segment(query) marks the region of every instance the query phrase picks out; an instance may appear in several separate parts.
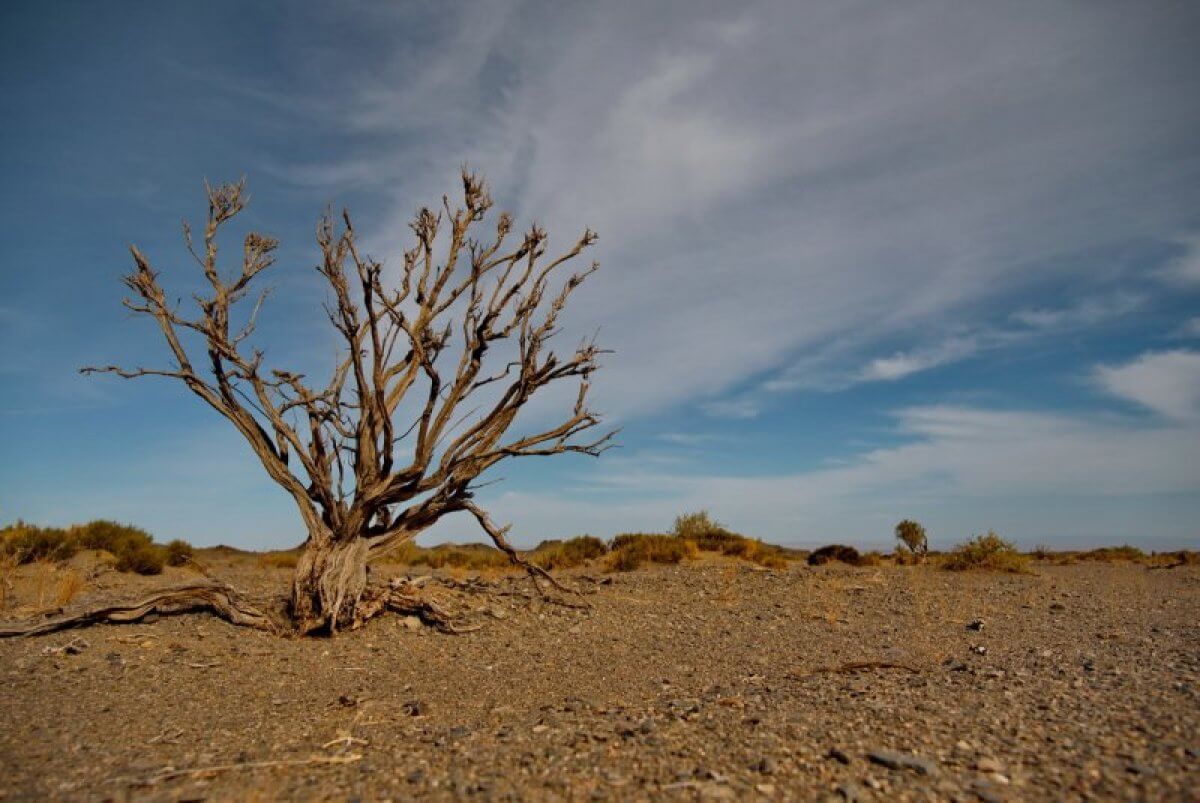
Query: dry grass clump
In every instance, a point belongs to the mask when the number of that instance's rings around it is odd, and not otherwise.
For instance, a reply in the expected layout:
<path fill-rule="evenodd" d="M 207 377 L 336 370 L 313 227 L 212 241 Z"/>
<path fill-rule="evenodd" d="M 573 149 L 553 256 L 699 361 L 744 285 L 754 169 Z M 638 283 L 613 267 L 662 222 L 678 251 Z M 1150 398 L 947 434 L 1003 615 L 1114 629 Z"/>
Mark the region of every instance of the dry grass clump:
<path fill-rule="evenodd" d="M 601 539 L 588 535 L 584 535 L 565 540 L 546 540 L 539 543 L 535 549 L 526 554 L 526 558 L 536 565 L 548 570 L 571 568 L 603 556 L 608 553 L 608 548 Z"/>
<path fill-rule="evenodd" d="M 0 611 L 8 609 L 15 603 L 15 587 L 13 581 L 17 568 L 20 563 L 19 556 L 15 554 L 11 554 L 0 550 Z"/>
<path fill-rule="evenodd" d="M 187 542 L 180 539 L 174 539 L 166 544 L 165 549 L 165 557 L 167 565 L 172 566 L 182 566 L 193 561 L 195 557 L 195 549 Z"/>
<path fill-rule="evenodd" d="M 83 589 L 85 584 L 83 576 L 77 571 L 73 569 L 68 569 L 60 574 L 55 596 L 55 602 L 58 607 L 62 607 L 70 603 Z"/>
<path fill-rule="evenodd" d="M 703 511 L 682 514 L 676 517 L 673 531 L 674 537 L 692 542 L 699 551 L 716 552 L 727 556 L 741 558 L 771 568 L 786 568 L 788 553 L 781 548 L 733 532 L 711 518 L 707 512 Z"/>
<path fill-rule="evenodd" d="M 869 551 L 860 555 L 855 565 L 862 567 L 872 567 L 882 565 L 883 561 L 883 555 L 878 551 Z"/>
<path fill-rule="evenodd" d="M 69 531 L 59 528 L 39 527 L 19 521 L 0 529 L 0 551 L 6 555 L 15 557 L 17 563 L 21 564 L 42 561 L 62 561 L 70 559 L 81 548 L 78 541 Z"/>
<path fill-rule="evenodd" d="M 989 530 L 987 534 L 974 537 L 970 540 L 957 546 L 942 563 L 943 568 L 956 571 L 976 569 L 1022 573 L 1027 571 L 1028 558 L 1020 553 L 1011 543 L 1003 539 L 993 531 Z"/>
<path fill-rule="evenodd" d="M 649 534 L 635 533 L 616 536 L 611 543 L 607 568 L 611 571 L 630 571 L 646 563 L 676 564 L 684 560 L 698 556 L 698 548 L 693 541 L 666 534 Z"/>

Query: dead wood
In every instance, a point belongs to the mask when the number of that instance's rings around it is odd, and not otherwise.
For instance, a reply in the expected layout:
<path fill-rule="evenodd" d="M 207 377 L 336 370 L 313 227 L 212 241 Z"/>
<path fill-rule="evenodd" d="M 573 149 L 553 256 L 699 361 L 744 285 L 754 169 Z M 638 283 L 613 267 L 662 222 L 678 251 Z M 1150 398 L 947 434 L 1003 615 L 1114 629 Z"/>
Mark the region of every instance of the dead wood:
<path fill-rule="evenodd" d="M 222 231 L 247 205 L 243 183 L 207 187 L 208 211 L 201 239 L 185 224 L 184 241 L 207 285 L 188 314 L 166 289 L 147 254 L 132 247 L 134 269 L 124 280 L 132 295 L 124 305 L 155 323 L 168 351 L 169 365 L 157 368 L 109 366 L 83 368 L 124 378 L 155 377 L 178 381 L 237 428 L 269 476 L 293 498 L 308 535 L 293 576 L 288 613 L 300 634 L 357 626 L 380 611 L 381 598 L 369 592 L 367 563 L 407 543 L 447 514 L 467 511 L 548 599 L 575 607 L 574 591 L 523 558 L 474 500 L 478 477 L 502 460 L 573 453 L 597 456 L 610 447 L 614 432 L 593 436 L 602 418 L 587 406 L 591 377 L 605 351 L 586 340 L 564 355 L 550 349 L 569 298 L 598 265 L 562 275 L 563 269 L 597 241 L 589 229 L 557 256 L 547 256 L 549 236 L 535 224 L 518 237 L 509 214 L 498 214 L 490 230 L 483 226 L 494 204 L 482 179 L 463 171 L 461 206 L 444 197 L 439 209 L 421 208 L 410 225 L 414 241 L 386 282 L 383 262 L 361 251 L 349 214 L 323 216 L 317 225 L 318 267 L 331 298 L 325 312 L 342 348 L 327 381 L 315 383 L 299 372 L 264 366 L 265 351 L 249 346 L 267 290 L 254 292 L 259 276 L 274 264 L 277 240 L 254 232 L 246 235 L 232 271 L 223 266 Z M 559 423 L 519 435 L 508 434 L 520 412 L 538 391 L 565 381 L 578 383 L 574 404 Z M 256 619 L 208 591 L 195 605 L 228 617 Z M 137 611 L 114 610 L 99 615 L 102 621 Z"/>
<path fill-rule="evenodd" d="M 229 585 L 217 582 L 205 582 L 163 589 L 136 601 L 88 607 L 73 612 L 29 622 L 0 625 L 0 638 L 42 635 L 76 627 L 100 623 L 129 623 L 136 622 L 152 614 L 171 615 L 195 612 L 208 612 L 234 624 L 268 632 L 280 632 L 282 625 L 266 613 L 249 604 L 243 596 Z"/>

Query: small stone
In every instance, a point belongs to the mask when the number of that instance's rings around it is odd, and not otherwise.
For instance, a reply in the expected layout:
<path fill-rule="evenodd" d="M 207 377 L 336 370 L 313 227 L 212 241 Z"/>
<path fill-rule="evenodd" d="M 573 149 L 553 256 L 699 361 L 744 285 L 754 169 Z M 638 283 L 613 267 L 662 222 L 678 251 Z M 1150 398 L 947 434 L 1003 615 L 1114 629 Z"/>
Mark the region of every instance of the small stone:
<path fill-rule="evenodd" d="M 425 779 L 425 772 L 421 769 L 415 769 L 407 774 L 406 779 L 409 784 L 417 784 L 422 783 Z"/>
<path fill-rule="evenodd" d="M 984 621 L 981 619 L 975 619 L 966 625 L 967 629 L 974 631 L 981 631 L 984 626 Z"/>
<path fill-rule="evenodd" d="M 774 784 L 768 783 L 760 783 L 755 786 L 756 791 L 766 796 L 770 796 L 774 795 L 776 788 Z"/>
<path fill-rule="evenodd" d="M 655 726 L 653 720 L 649 719 L 645 719 L 640 723 L 639 730 L 643 735 L 647 735 L 653 732 Z"/>
<path fill-rule="evenodd" d="M 933 774 L 936 770 L 936 766 L 933 762 L 911 754 L 884 750 L 872 750 L 867 752 L 867 758 L 872 762 L 891 769 L 910 769 L 925 775 Z"/>
<path fill-rule="evenodd" d="M 416 631 L 421 629 L 422 623 L 419 617 L 409 615 L 411 616 L 406 616 L 401 619 L 401 624 L 407 629 L 411 631 Z"/>
<path fill-rule="evenodd" d="M 402 711 L 407 714 L 414 717 L 419 717 L 425 715 L 425 704 L 418 700 L 412 700 L 403 704 L 401 708 Z"/>
<path fill-rule="evenodd" d="M 835 747 L 830 749 L 827 754 L 827 757 L 844 765 L 848 765 L 851 763 L 851 759 L 849 755 L 843 751 Z"/>
<path fill-rule="evenodd" d="M 1002 772 L 1002 767 L 999 762 L 994 759 L 985 757 L 978 759 L 975 763 L 975 770 L 986 773 L 997 773 Z"/>

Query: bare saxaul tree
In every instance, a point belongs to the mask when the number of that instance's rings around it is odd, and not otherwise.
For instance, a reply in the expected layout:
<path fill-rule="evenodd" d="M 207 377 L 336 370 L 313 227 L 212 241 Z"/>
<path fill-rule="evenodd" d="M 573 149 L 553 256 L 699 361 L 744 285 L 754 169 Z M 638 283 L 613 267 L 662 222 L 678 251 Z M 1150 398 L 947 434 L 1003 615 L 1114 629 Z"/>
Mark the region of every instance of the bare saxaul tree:
<path fill-rule="evenodd" d="M 368 585 L 367 561 L 409 541 L 450 512 L 468 512 L 502 551 L 531 574 L 535 583 L 556 585 L 550 575 L 524 560 L 473 496 L 478 477 L 503 459 L 575 453 L 598 455 L 610 445 L 613 432 L 585 438 L 601 420 L 587 405 L 590 379 L 602 351 L 589 340 L 563 358 L 548 348 L 568 299 L 598 264 L 561 276 L 562 269 L 597 241 L 589 229 L 565 253 L 547 257 L 548 234 L 536 225 L 514 238 L 512 218 L 504 212 L 481 234 L 493 203 L 483 180 L 463 170 L 461 207 L 444 198 L 439 212 L 423 207 L 410 224 L 414 239 L 393 282 L 386 279 L 384 265 L 361 251 L 349 214 L 322 217 L 316 229 L 321 261 L 317 269 L 331 293 L 326 311 L 344 351 L 327 382 L 315 384 L 302 373 L 264 367 L 264 352 L 249 345 L 267 290 L 251 295 L 257 278 L 273 264 L 277 240 L 255 233 L 245 235 L 238 269 L 230 275 L 219 265 L 221 230 L 245 208 L 244 183 L 207 187 L 208 218 L 199 244 L 185 223 L 184 238 L 209 287 L 196 297 L 196 316 L 188 318 L 171 302 L 147 256 L 133 246 L 134 269 L 124 280 L 134 295 L 125 306 L 156 321 L 174 362 L 166 369 L 83 368 L 130 378 L 152 376 L 178 380 L 238 429 L 266 471 L 294 500 L 308 534 L 292 580 L 288 610 L 292 625 L 302 633 L 353 627 L 396 603 L 387 590 Z M 579 383 L 572 410 L 558 424 L 529 434 L 509 435 L 519 412 L 539 390 L 566 380 Z M 238 305 L 246 306 L 240 327 L 234 321 Z"/>

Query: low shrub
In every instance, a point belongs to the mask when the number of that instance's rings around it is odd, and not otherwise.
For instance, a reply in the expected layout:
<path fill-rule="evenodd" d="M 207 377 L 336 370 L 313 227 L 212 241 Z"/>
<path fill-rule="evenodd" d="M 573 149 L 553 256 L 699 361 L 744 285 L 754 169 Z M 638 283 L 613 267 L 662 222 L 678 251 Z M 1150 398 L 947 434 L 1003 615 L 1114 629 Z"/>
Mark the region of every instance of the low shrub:
<path fill-rule="evenodd" d="M 547 540 L 540 543 L 524 557 L 536 565 L 548 570 L 570 568 L 607 554 L 607 547 L 601 539 L 588 535 L 584 535 L 566 540 Z"/>
<path fill-rule="evenodd" d="M 156 575 L 162 572 L 165 561 L 165 550 L 157 545 L 150 542 L 133 541 L 123 547 L 121 552 L 116 555 L 115 569 L 122 572 L 132 572 L 144 575 Z"/>
<path fill-rule="evenodd" d="M 140 528 L 107 520 L 97 520 L 73 527 L 71 531 L 81 547 L 85 549 L 104 550 L 118 557 L 125 551 L 140 545 L 148 545 L 154 542 L 152 536 Z"/>
<path fill-rule="evenodd" d="M 706 510 L 676 516 L 673 532 L 675 537 L 689 541 L 700 551 L 715 552 L 727 556 L 740 558 L 771 568 L 786 568 L 788 552 L 779 547 L 732 532 L 711 518 Z"/>
<path fill-rule="evenodd" d="M 841 562 L 851 565 L 858 565 L 861 557 L 858 551 L 853 547 L 837 544 L 822 547 L 812 552 L 806 560 L 809 565 L 816 566 L 835 561 Z"/>
<path fill-rule="evenodd" d="M 611 542 L 607 567 L 610 571 L 629 571 L 637 568 L 644 563 L 653 563 L 676 564 L 697 554 L 697 547 L 691 540 L 664 534 L 647 534 L 636 533 L 618 535 Z"/>
<path fill-rule="evenodd" d="M 1109 563 L 1114 562 L 1144 562 L 1148 557 L 1144 551 L 1130 545 L 1123 545 L 1114 547 L 1104 547 L 1086 551 L 1078 555 L 1078 559 L 1083 560 Z"/>
<path fill-rule="evenodd" d="M 0 530 L 0 548 L 6 554 L 14 557 L 18 563 L 29 563 L 39 561 L 65 561 L 75 555 L 79 548 L 79 544 L 69 531 L 58 528 L 45 528 L 27 524 L 19 521 Z"/>
<path fill-rule="evenodd" d="M 172 566 L 182 566 L 194 560 L 195 552 L 194 548 L 186 541 L 179 539 L 174 539 L 166 544 L 165 549 L 165 557 L 167 565 Z"/>
<path fill-rule="evenodd" d="M 1019 553 L 1016 548 L 993 531 L 989 530 L 987 534 L 977 536 L 968 541 L 957 546 L 946 558 L 942 565 L 945 569 L 957 571 L 979 569 L 1020 573 L 1026 571 L 1027 557 Z"/>

